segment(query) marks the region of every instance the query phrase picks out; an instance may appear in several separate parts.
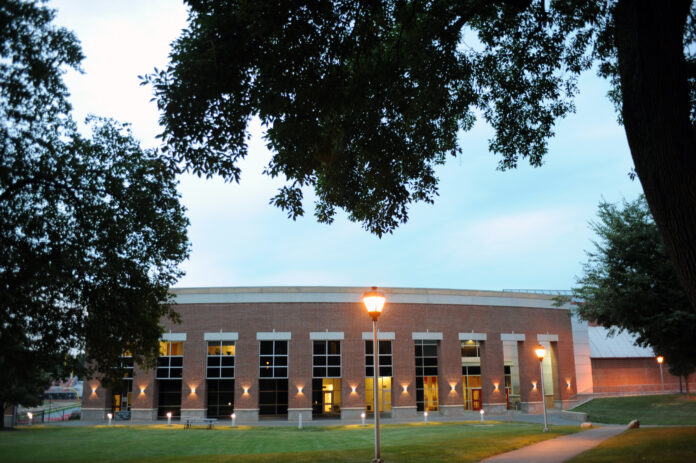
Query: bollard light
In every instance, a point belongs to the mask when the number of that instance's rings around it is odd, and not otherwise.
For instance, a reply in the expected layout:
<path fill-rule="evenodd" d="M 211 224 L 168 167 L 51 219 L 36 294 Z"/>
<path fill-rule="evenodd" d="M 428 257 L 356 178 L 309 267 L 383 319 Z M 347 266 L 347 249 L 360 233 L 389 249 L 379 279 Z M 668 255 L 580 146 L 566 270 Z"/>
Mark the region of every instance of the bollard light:
<path fill-rule="evenodd" d="M 361 416 L 362 425 L 363 427 L 366 426 L 366 415 L 363 411 L 360 416 Z"/>
<path fill-rule="evenodd" d="M 303 414 L 301 413 L 299 413 L 298 424 L 298 429 L 301 430 L 303 429 Z"/>
<path fill-rule="evenodd" d="M 171 424 L 172 412 L 168 412 L 166 413 L 167 419 L 167 426 L 171 426 Z"/>
<path fill-rule="evenodd" d="M 483 423 L 484 423 L 484 416 L 485 412 L 484 409 L 481 409 L 480 412 L 480 422 Z"/>
<path fill-rule="evenodd" d="M 107 416 L 108 420 L 108 424 L 111 425 L 112 423 L 113 414 L 112 413 L 108 413 Z"/>
<path fill-rule="evenodd" d="M 426 410 L 424 413 L 424 424 L 427 424 L 428 422 L 428 413 Z"/>
<path fill-rule="evenodd" d="M 31 412 L 27 412 L 27 416 L 29 421 L 28 420 L 28 425 L 31 425 L 33 420 L 33 413 Z"/>
<path fill-rule="evenodd" d="M 235 427 L 236 425 L 236 413 L 232 413 L 230 416 L 232 421 L 232 427 Z"/>

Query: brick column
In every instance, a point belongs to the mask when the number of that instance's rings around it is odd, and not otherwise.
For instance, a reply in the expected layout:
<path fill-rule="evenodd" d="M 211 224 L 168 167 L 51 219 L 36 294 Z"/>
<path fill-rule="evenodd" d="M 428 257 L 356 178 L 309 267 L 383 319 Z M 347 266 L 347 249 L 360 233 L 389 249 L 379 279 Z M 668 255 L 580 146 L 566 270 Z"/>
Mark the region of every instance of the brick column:
<path fill-rule="evenodd" d="M 394 334 L 395 338 L 392 342 L 393 378 L 392 381 L 392 416 L 395 418 L 411 418 L 416 416 L 416 393 L 415 370 L 415 345 L 410 332 L 404 330 Z M 406 389 L 404 392 L 404 385 Z"/>
<path fill-rule="evenodd" d="M 501 340 L 500 333 L 487 333 L 487 340 L 482 342 L 481 355 L 482 404 L 483 408 L 485 412 L 494 414 L 505 413 L 506 409 L 506 402 L 504 389 L 505 385 L 504 378 L 504 364 L 503 345 Z"/>
<path fill-rule="evenodd" d="M 560 394 L 560 405 L 562 409 L 572 408 L 575 404 L 575 400 L 571 400 L 577 393 L 577 389 L 575 371 L 575 359 L 573 345 L 570 336 L 565 336 L 559 335 L 559 341 L 551 344 L 554 351 L 555 349 L 558 367 Z"/>
<path fill-rule="evenodd" d="M 456 332 L 444 332 L 443 339 L 440 343 L 440 350 L 438 362 L 439 371 L 438 386 L 438 390 L 440 406 L 440 414 L 444 416 L 463 416 L 464 412 L 461 356 L 461 343 Z M 455 389 L 451 390 L 454 384 Z"/>
<path fill-rule="evenodd" d="M 189 418 L 201 418 L 206 417 L 207 411 L 206 405 L 207 395 L 207 387 L 205 369 L 206 365 L 207 345 L 202 336 L 197 339 L 188 339 L 184 344 L 184 351 L 182 385 L 181 420 L 183 421 Z"/>
<path fill-rule="evenodd" d="M 131 419 L 137 421 L 155 421 L 157 417 L 157 395 L 155 375 L 155 369 L 143 370 L 137 363 L 134 367 L 134 373 L 132 389 L 132 395 L 133 401 L 131 405 Z"/>
<path fill-rule="evenodd" d="M 83 386 L 82 408 L 81 413 L 81 420 L 88 421 L 99 421 L 106 420 L 106 414 L 111 410 L 111 389 L 103 388 L 99 379 L 92 378 L 84 381 Z"/>
<path fill-rule="evenodd" d="M 238 423 L 251 422 L 257 422 L 259 413 L 258 402 L 259 347 L 255 330 L 240 330 L 239 334 L 239 338 L 236 344 L 235 369 L 235 397 L 234 408 Z"/>
<path fill-rule="evenodd" d="M 539 344 L 536 338 L 536 334 L 527 334 L 524 342 L 518 342 L 518 355 L 520 366 L 520 398 L 522 411 L 529 413 L 543 413 L 543 405 L 541 391 L 540 363 L 534 351 L 535 347 Z"/>
<path fill-rule="evenodd" d="M 341 419 L 359 419 L 361 413 L 365 412 L 365 359 L 364 342 L 361 337 L 360 325 L 358 325 L 354 331 L 347 332 L 344 340 L 341 345 L 342 351 L 342 368 L 341 401 L 342 405 L 341 410 Z"/>
<path fill-rule="evenodd" d="M 308 332 L 300 332 L 294 331 L 289 342 L 289 367 L 288 390 L 288 421 L 298 421 L 300 412 L 304 421 L 312 420 L 312 359 L 313 345 Z M 301 387 L 302 392 L 298 391 Z"/>

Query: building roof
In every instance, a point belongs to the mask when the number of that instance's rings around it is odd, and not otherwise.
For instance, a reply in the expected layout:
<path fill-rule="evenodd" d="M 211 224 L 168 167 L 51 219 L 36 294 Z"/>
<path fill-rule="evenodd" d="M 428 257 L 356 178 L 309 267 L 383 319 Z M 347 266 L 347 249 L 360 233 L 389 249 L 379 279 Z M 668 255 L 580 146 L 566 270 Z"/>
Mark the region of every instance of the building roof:
<path fill-rule="evenodd" d="M 370 288 L 366 287 L 325 287 L 297 286 L 295 287 L 241 287 L 195 288 L 174 288 L 170 290 L 178 304 L 252 303 L 311 303 L 315 302 L 344 303 L 359 303 L 364 292 Z M 493 291 L 413 288 L 397 288 L 382 287 L 378 288 L 387 296 L 387 303 L 437 304 L 473 305 L 508 307 L 527 307 L 568 310 L 568 306 L 558 307 L 554 306 L 554 299 L 552 295 Z"/>
<path fill-rule="evenodd" d="M 590 358 L 639 358 L 654 357 L 655 355 L 651 348 L 639 347 L 636 343 L 636 336 L 632 333 L 626 331 L 622 331 L 613 336 L 609 336 L 609 330 L 600 326 L 589 326 L 588 331 L 590 346 Z"/>

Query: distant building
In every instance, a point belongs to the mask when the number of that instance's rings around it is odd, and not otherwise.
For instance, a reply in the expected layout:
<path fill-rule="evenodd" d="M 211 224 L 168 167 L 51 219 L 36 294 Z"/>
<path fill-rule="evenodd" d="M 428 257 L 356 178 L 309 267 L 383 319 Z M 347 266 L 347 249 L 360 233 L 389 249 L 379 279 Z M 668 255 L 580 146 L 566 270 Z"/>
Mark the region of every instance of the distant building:
<path fill-rule="evenodd" d="M 380 365 L 377 388 L 373 383 L 371 321 L 360 299 L 365 288 L 335 287 L 263 287 L 255 288 L 208 288 L 172 289 L 182 321 L 179 325 L 164 321 L 168 331 L 162 338 L 157 369 L 142 372 L 127 356 L 122 359 L 128 371 L 120 389 L 103 389 L 98 380 L 86 380 L 83 397 L 82 420 L 103 419 L 107 412 L 129 412 L 132 419 L 155 420 L 171 412 L 174 416 L 227 418 L 235 411 L 238 422 L 252 422 L 265 417 L 296 419 L 301 412 L 305 420 L 323 417 L 358 418 L 362 412 L 371 413 L 376 388 L 380 412 L 397 417 L 414 417 L 425 410 L 447 416 L 459 416 L 483 408 L 491 414 L 514 408 L 534 413 L 541 411 L 540 366 L 533 349 L 541 343 L 548 351 L 543 363 L 547 405 L 566 409 L 574 406 L 579 394 L 617 385 L 609 372 L 614 364 L 628 372 L 627 360 L 613 364 L 602 355 L 595 329 L 570 317 L 570 305 L 554 308 L 553 295 L 524 292 L 381 288 L 388 300 L 378 324 Z M 653 357 L 645 359 L 645 369 L 658 369 Z M 650 374 L 637 382 L 655 381 Z"/>

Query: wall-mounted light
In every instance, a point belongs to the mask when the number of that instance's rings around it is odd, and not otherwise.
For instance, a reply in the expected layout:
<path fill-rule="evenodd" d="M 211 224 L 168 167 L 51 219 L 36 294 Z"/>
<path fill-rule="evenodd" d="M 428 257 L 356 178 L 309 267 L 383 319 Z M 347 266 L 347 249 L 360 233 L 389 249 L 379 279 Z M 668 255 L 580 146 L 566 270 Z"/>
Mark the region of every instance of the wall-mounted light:
<path fill-rule="evenodd" d="M 532 381 L 533 388 L 534 390 L 537 389 L 537 383 L 536 381 Z"/>
<path fill-rule="evenodd" d="M 456 384 L 451 384 L 451 392 L 456 392 Z"/>
<path fill-rule="evenodd" d="M 96 393 L 97 387 L 93 386 L 92 387 L 92 394 L 93 396 L 97 394 Z"/>
<path fill-rule="evenodd" d="M 144 395 L 146 390 L 146 387 L 148 386 L 142 386 L 141 384 L 140 389 L 140 395 Z"/>
<path fill-rule="evenodd" d="M 190 386 L 190 393 L 191 395 L 195 395 L 196 393 L 196 386 Z"/>
<path fill-rule="evenodd" d="M 351 386 L 351 393 L 353 394 L 357 393 L 356 390 L 357 390 L 357 386 Z"/>
<path fill-rule="evenodd" d="M 567 381 L 567 388 L 570 389 L 571 387 L 571 381 Z"/>
<path fill-rule="evenodd" d="M 408 392 L 408 385 L 404 385 L 402 386 L 403 388 L 403 392 L 406 393 Z"/>
<path fill-rule="evenodd" d="M 494 383 L 494 387 L 495 391 L 499 391 L 499 383 Z"/>
<path fill-rule="evenodd" d="M 243 395 L 248 395 L 249 393 L 249 387 L 243 387 Z"/>
<path fill-rule="evenodd" d="M 302 394 L 303 392 L 303 386 L 297 386 L 298 394 Z"/>

